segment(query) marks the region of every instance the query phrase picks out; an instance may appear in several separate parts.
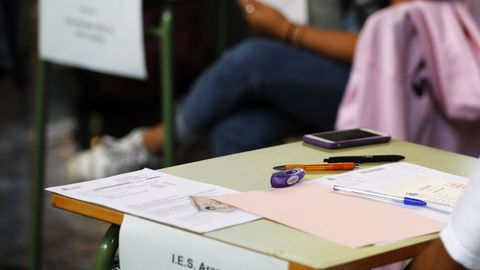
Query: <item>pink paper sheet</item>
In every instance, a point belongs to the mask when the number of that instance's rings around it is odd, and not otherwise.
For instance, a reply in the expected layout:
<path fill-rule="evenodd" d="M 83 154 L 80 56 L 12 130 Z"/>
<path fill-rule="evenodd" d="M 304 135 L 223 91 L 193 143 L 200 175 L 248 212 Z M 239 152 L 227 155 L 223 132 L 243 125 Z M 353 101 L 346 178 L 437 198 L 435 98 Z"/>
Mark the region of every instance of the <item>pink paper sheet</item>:
<path fill-rule="evenodd" d="M 326 239 L 354 248 L 384 242 L 390 242 L 440 231 L 444 224 L 438 221 L 419 215 L 401 207 L 360 197 L 333 192 L 329 187 L 319 184 L 310 184 L 306 185 L 299 185 L 287 188 L 239 193 L 213 197 L 217 200 L 255 214 Z"/>

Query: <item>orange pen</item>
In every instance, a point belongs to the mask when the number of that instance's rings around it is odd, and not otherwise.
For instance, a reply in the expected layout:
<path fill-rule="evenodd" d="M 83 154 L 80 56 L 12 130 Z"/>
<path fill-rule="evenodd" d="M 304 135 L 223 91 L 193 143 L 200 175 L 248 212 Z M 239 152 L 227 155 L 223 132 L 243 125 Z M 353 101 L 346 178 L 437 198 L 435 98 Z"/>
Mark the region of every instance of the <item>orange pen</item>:
<path fill-rule="evenodd" d="M 358 167 L 359 166 L 355 163 L 351 162 L 346 162 L 342 163 L 338 163 L 316 164 L 291 164 L 281 165 L 273 167 L 273 169 L 278 170 L 286 170 L 294 168 L 301 168 L 305 170 L 306 171 L 314 171 L 335 170 L 353 170 L 353 169 Z"/>

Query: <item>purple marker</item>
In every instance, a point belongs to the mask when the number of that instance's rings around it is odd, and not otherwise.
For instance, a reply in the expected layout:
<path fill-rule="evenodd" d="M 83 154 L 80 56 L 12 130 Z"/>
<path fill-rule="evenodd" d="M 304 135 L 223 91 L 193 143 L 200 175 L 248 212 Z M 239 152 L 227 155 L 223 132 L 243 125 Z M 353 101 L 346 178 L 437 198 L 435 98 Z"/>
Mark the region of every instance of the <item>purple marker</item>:
<path fill-rule="evenodd" d="M 277 172 L 272 174 L 271 181 L 271 186 L 274 188 L 282 188 L 291 186 L 299 182 L 305 175 L 305 170 L 304 170 L 300 168 L 292 168 L 294 169 L 285 170 Z"/>

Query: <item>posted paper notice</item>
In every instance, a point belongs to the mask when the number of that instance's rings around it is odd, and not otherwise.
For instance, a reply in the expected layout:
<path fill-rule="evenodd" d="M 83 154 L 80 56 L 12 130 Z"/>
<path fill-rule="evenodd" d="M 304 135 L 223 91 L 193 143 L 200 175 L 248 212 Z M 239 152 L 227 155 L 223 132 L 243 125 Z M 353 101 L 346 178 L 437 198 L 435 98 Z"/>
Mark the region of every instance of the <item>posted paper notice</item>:
<path fill-rule="evenodd" d="M 143 38 L 143 30 L 141 0 L 40 0 L 40 55 L 42 59 L 57 63 L 83 68 L 94 71 L 140 79 L 145 79 L 147 75 L 145 61 Z"/>

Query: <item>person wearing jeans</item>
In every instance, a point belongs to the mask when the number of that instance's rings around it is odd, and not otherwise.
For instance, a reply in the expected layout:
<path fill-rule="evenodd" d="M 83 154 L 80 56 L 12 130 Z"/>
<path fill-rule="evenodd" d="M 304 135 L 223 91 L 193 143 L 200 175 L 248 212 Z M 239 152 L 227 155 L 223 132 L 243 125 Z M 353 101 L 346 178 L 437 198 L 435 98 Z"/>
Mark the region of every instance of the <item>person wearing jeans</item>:
<path fill-rule="evenodd" d="M 245 41 L 232 49 L 221 59 L 202 74 L 197 80 L 177 109 L 175 124 L 177 141 L 182 143 L 207 132 L 212 131 L 213 154 L 217 156 L 251 150 L 279 143 L 286 137 L 314 131 L 323 131 L 333 129 L 337 109 L 342 97 L 347 80 L 358 34 L 354 32 L 330 30 L 309 26 L 296 25 L 288 20 L 278 10 L 257 0 L 238 0 L 239 4 L 244 11 L 247 20 L 251 27 L 266 36 L 266 38 L 256 38 Z M 152 127 L 136 129 L 124 138 L 118 140 L 108 137 L 103 138 L 101 145 L 77 155 L 70 161 L 68 170 L 72 179 L 79 180 L 92 179 L 129 171 L 157 163 L 163 147 L 164 129 L 162 123 Z M 384 6 L 387 0 L 353 0 L 355 15 L 363 10 L 367 13 Z"/>
<path fill-rule="evenodd" d="M 337 107 L 341 99 L 349 73 L 349 64 L 301 49 L 293 49 L 288 44 L 258 37 L 245 42 L 236 47 L 216 64 L 206 71 L 196 83 L 179 108 L 177 115 L 177 126 L 183 127 L 187 130 L 179 130 L 178 136 L 181 141 L 192 135 L 205 133 L 213 128 L 214 155 L 219 156 L 253 149 L 277 142 L 288 136 L 308 130 L 327 130 L 333 127 Z"/>

